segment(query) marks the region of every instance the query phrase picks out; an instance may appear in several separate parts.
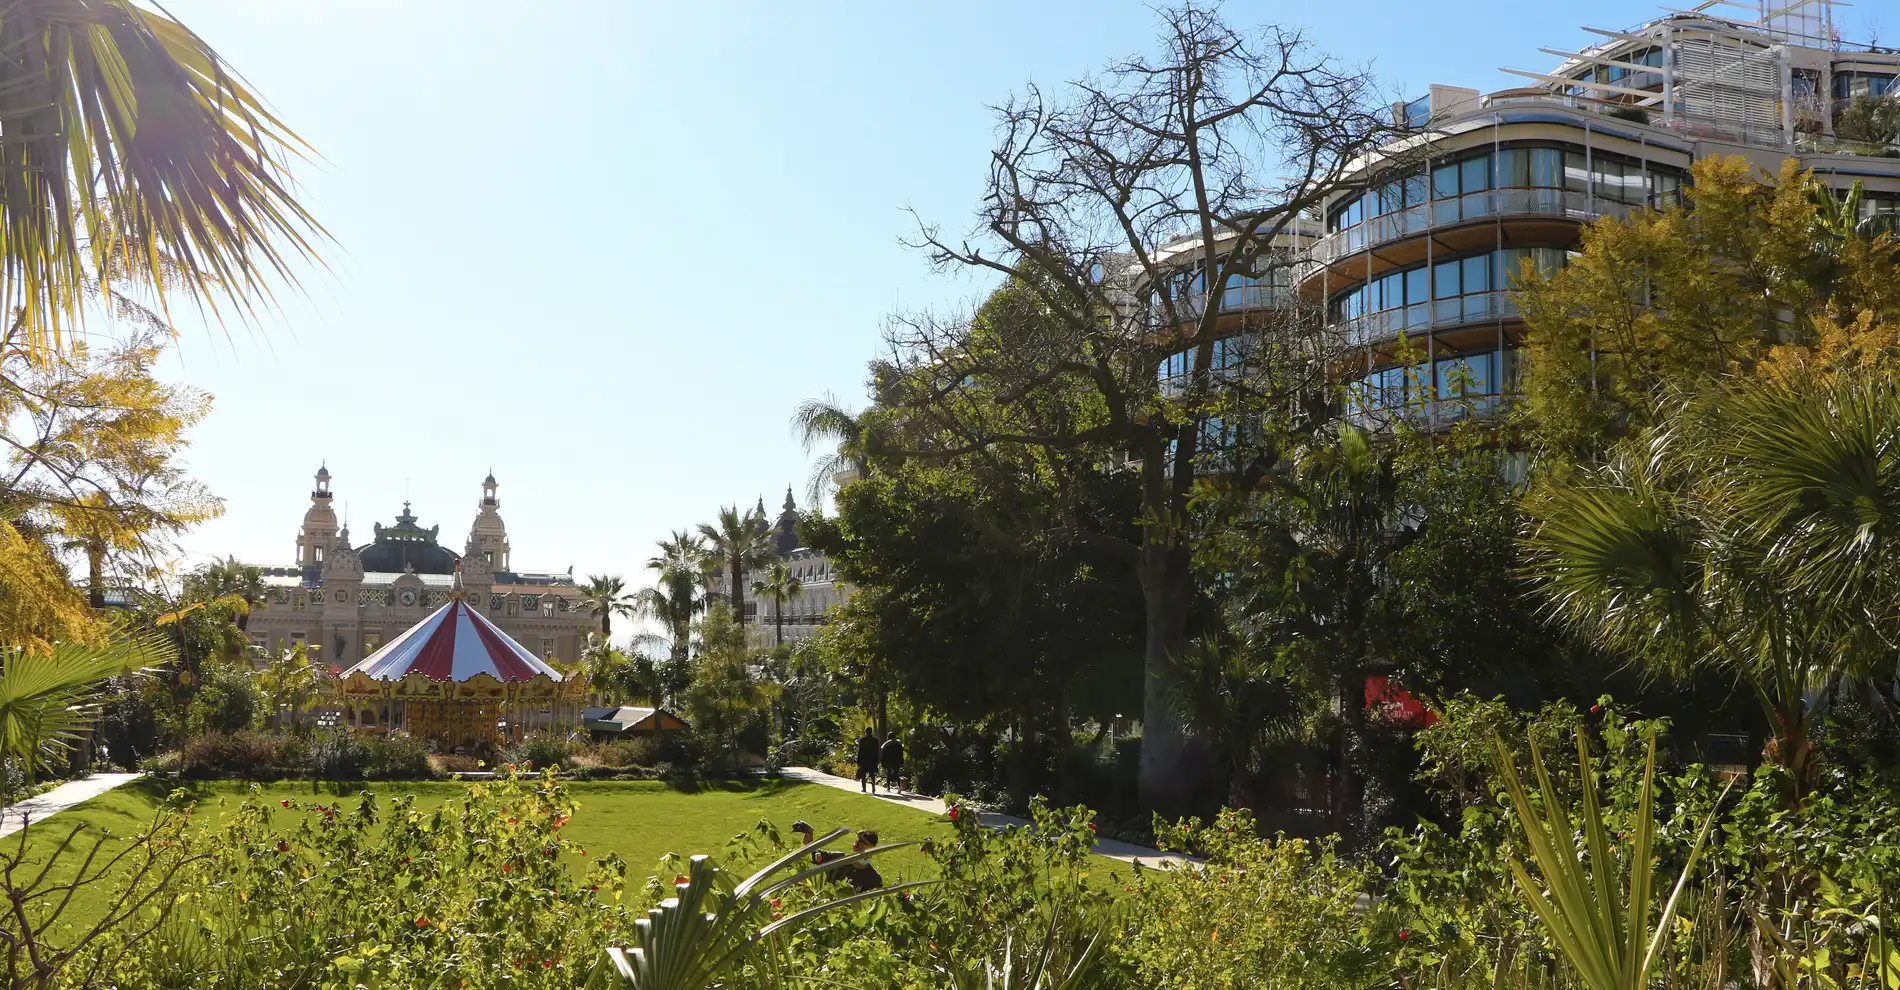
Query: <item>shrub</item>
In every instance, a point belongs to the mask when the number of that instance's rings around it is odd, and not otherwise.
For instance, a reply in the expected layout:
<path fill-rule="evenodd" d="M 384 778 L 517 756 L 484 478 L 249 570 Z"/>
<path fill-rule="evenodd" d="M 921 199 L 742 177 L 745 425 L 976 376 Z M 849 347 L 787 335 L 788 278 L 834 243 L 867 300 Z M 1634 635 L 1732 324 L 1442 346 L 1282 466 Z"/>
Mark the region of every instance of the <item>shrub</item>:
<path fill-rule="evenodd" d="M 366 780 L 409 780 L 426 779 L 435 776 L 426 747 L 420 742 L 404 736 L 374 737 L 366 741 L 368 757 L 364 773 Z"/>
<path fill-rule="evenodd" d="M 308 746 L 307 771 L 315 778 L 325 780 L 349 781 L 362 780 L 371 760 L 370 748 L 364 741 L 345 731 L 335 731 L 316 736 Z"/>
<path fill-rule="evenodd" d="M 283 775 L 287 768 L 280 759 L 280 741 L 266 734 L 247 730 L 231 733 L 213 733 L 189 740 L 183 748 L 181 756 L 184 771 L 194 776 L 215 776 L 232 775 L 247 779 L 275 779 Z"/>
<path fill-rule="evenodd" d="M 544 769 L 563 769 L 567 767 L 576 748 L 572 742 L 564 736 L 553 732 L 535 732 L 527 735 L 519 742 L 504 749 L 500 762 L 525 768 Z"/>
<path fill-rule="evenodd" d="M 1134 891 L 1140 907 L 1130 915 L 1129 929 L 1117 946 L 1137 972 L 1140 986 L 1275 987 L 1362 987 L 1386 981 L 1389 955 L 1399 942 L 1397 923 L 1375 901 L 1362 909 L 1354 895 L 1372 891 L 1379 874 L 1375 863 L 1340 857 L 1331 844 L 1294 839 L 1259 840 L 1250 813 L 1227 811 L 1205 828 L 1197 819 L 1159 830 L 1160 848 L 1198 854 L 1207 861 L 1200 869 L 1152 871 L 1139 874 Z"/>
<path fill-rule="evenodd" d="M 578 764 L 602 767 L 651 767 L 659 761 L 659 745 L 651 738 L 630 738 L 595 743 L 580 750 L 573 755 L 574 761 Z"/>
<path fill-rule="evenodd" d="M 482 771 L 487 769 L 486 764 L 479 758 L 473 755 L 459 754 L 429 754 L 426 759 L 436 774 L 444 775 Z"/>

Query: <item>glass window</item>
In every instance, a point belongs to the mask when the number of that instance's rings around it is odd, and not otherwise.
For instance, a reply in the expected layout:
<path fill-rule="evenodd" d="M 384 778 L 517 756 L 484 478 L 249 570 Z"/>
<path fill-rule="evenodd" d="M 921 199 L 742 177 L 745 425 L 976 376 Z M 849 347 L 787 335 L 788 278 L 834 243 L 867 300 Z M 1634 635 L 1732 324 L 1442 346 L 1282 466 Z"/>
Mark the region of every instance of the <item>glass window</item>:
<path fill-rule="evenodd" d="M 1460 274 L 1461 262 L 1455 260 L 1436 264 L 1434 272 L 1434 298 L 1450 298 L 1462 294 Z"/>
<path fill-rule="evenodd" d="M 1449 199 L 1459 195 L 1460 164 L 1449 164 L 1436 167 L 1433 172 L 1433 198 L 1438 199 Z"/>
<path fill-rule="evenodd" d="M 1461 191 L 1466 194 L 1490 188 L 1490 155 L 1483 155 L 1478 157 L 1464 160 L 1459 166 Z"/>
<path fill-rule="evenodd" d="M 1415 206 L 1423 204 L 1428 201 L 1427 190 L 1427 176 L 1421 172 L 1404 178 L 1402 185 L 1404 198 L 1403 206 Z"/>
<path fill-rule="evenodd" d="M 1468 294 L 1489 291 L 1491 284 L 1490 276 L 1491 264 L 1491 257 L 1487 254 L 1465 258 L 1460 262 L 1462 291 Z"/>
<path fill-rule="evenodd" d="M 1430 298 L 1428 281 L 1429 275 L 1428 269 L 1422 267 L 1408 271 L 1404 274 L 1405 282 L 1405 302 L 1409 304 L 1421 303 L 1426 301 Z"/>
<path fill-rule="evenodd" d="M 1584 154 L 1574 151 L 1564 151 L 1563 156 L 1563 188 L 1572 192 L 1589 192 L 1589 176 Z"/>
<path fill-rule="evenodd" d="M 1562 151 L 1552 148 L 1529 148 L 1529 178 L 1526 184 L 1531 186 L 1553 188 L 1559 187 L 1562 176 L 1563 160 Z"/>

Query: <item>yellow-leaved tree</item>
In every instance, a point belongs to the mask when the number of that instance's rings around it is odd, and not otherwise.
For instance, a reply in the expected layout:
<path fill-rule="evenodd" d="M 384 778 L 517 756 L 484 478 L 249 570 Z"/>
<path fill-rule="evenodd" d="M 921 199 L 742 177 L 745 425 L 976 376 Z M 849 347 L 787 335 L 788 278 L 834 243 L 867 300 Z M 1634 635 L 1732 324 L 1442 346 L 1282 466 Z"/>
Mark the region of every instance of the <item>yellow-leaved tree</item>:
<path fill-rule="evenodd" d="M 1878 361 L 1895 353 L 1893 328 L 1900 322 L 1900 251 L 1888 236 L 1871 236 L 1856 225 L 1855 207 L 1789 160 L 1771 177 L 1739 158 L 1711 157 L 1694 163 L 1687 206 L 1595 223 L 1565 266 L 1551 273 L 1524 272 L 1516 296 L 1529 328 L 1523 389 L 1537 444 L 1553 467 L 1598 460 L 1613 442 L 1650 424 L 1655 401 L 1673 391 L 1693 390 L 1723 375 L 1769 373 L 1797 364 Z"/>

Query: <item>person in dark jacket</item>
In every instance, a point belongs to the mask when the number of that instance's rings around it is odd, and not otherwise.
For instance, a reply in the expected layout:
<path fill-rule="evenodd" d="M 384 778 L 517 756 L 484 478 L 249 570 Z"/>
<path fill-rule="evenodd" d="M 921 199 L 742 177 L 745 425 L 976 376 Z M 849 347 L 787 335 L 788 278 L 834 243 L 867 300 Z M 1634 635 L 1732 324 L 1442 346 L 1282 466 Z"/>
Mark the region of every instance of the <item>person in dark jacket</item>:
<path fill-rule="evenodd" d="M 900 778 L 903 770 L 904 748 L 896 734 L 892 734 L 883 744 L 880 750 L 880 763 L 888 791 L 900 791 Z"/>
<path fill-rule="evenodd" d="M 880 748 L 879 743 L 868 728 L 856 742 L 856 758 L 858 779 L 861 786 L 861 792 L 876 793 L 877 777 L 879 766 Z"/>

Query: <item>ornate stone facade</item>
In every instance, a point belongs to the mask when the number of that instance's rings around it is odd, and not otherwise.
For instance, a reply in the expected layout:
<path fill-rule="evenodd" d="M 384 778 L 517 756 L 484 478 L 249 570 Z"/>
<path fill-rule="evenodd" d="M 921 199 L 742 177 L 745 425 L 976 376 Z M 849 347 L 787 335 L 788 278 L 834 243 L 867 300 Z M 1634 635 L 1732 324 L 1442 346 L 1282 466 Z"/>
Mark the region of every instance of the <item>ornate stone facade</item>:
<path fill-rule="evenodd" d="M 441 526 L 421 527 L 407 502 L 393 525 L 375 525 L 372 544 L 352 548 L 347 525 L 338 526 L 327 467 L 318 472 L 310 504 L 298 533 L 295 565 L 262 567 L 268 592 L 254 608 L 247 627 L 254 651 L 271 654 L 302 642 L 327 667 L 345 670 L 447 603 L 458 568 L 471 602 L 481 602 L 482 614 L 538 656 L 562 664 L 575 662 L 597 622 L 579 607 L 582 597 L 571 573 L 520 572 L 511 568 L 511 553 L 492 474 L 484 480 L 478 511 L 461 555 L 438 543 Z"/>
<path fill-rule="evenodd" d="M 774 551 L 801 584 L 800 593 L 782 604 L 752 595 L 751 584 L 766 577 L 762 568 L 750 570 L 745 575 L 748 640 L 753 646 L 769 647 L 775 644 L 780 626 L 774 617 L 779 615 L 785 644 L 794 645 L 813 636 L 826 621 L 829 608 L 849 598 L 850 586 L 837 578 L 828 557 L 821 552 L 802 546 L 796 531 L 797 509 L 789 486 L 781 511 L 771 530 Z M 710 576 L 712 593 L 723 597 L 727 594 L 726 572 L 723 567 Z M 756 511 L 763 518 L 764 508 L 761 497 Z"/>

